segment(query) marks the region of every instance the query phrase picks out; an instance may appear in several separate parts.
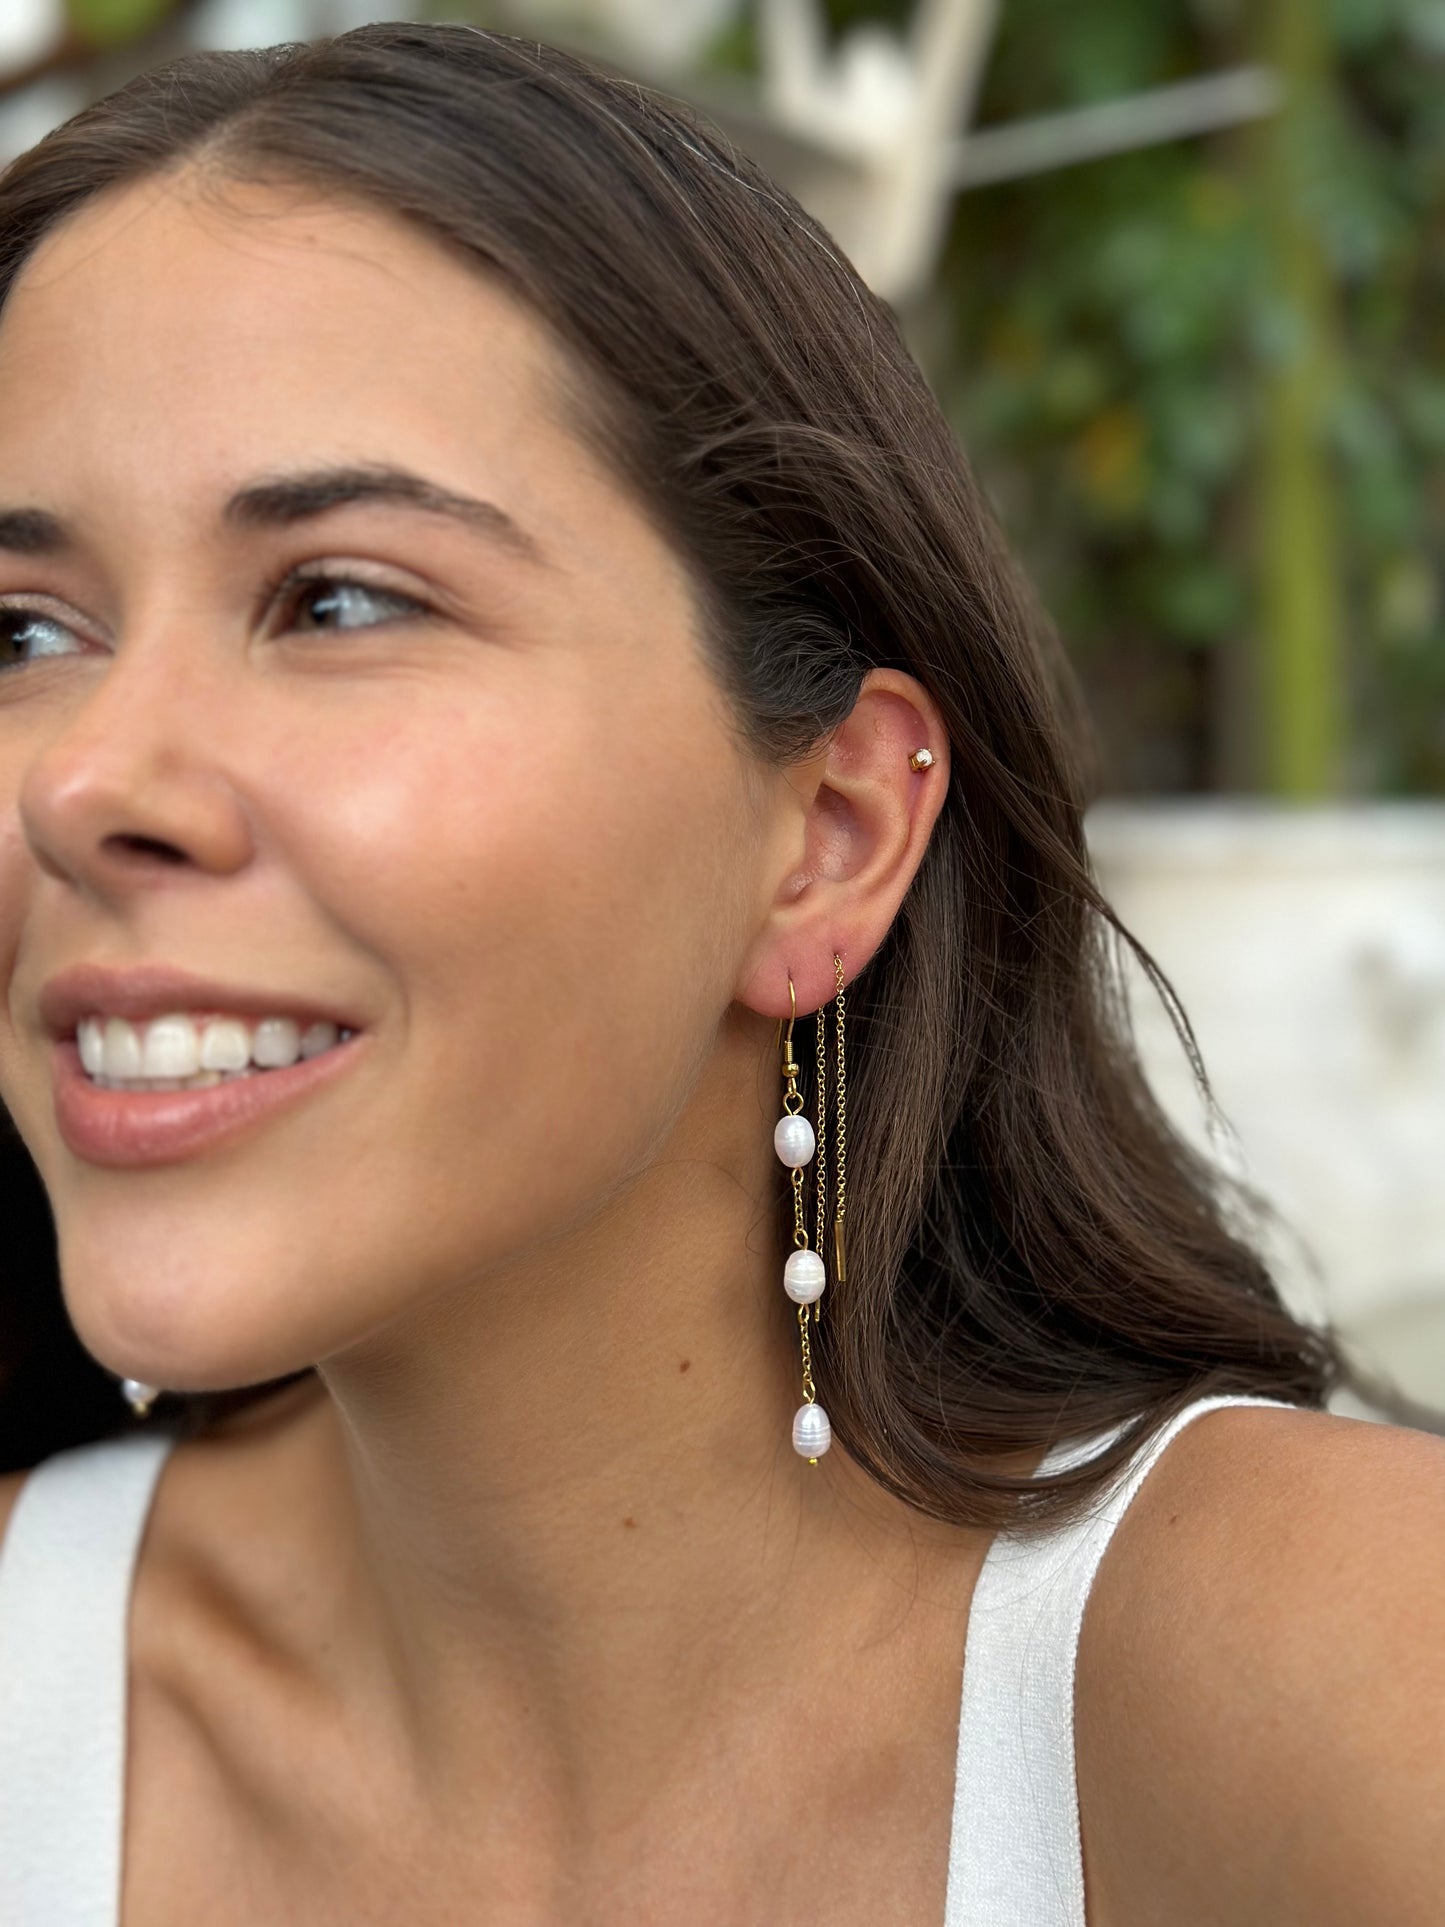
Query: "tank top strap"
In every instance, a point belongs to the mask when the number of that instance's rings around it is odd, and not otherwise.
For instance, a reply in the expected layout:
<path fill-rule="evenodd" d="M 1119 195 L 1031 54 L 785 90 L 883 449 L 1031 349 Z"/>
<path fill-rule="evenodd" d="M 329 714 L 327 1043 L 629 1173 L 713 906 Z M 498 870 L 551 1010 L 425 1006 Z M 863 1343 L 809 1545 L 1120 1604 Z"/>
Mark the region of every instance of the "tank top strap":
<path fill-rule="evenodd" d="M 136 1559 L 157 1478 L 177 1435 L 158 1430 L 125 1434 L 62 1450 L 34 1467 L 20 1488 L 0 1550 L 0 1922 L 13 1927 L 118 1927 L 126 1756 L 129 1603 Z"/>
<path fill-rule="evenodd" d="M 1186 1405 L 1126 1466 L 1083 1518 L 1039 1538 L 999 1532 L 991 1543 L 976 1582 L 966 1633 L 945 1927 L 1086 1927 L 1074 1740 L 1074 1687 L 1077 1650 L 1087 1597 L 1109 1539 L 1149 1471 L 1177 1432 L 1205 1412 L 1236 1404 L 1298 1409 L 1285 1400 L 1253 1395 L 1215 1395 Z M 1120 1435 L 1124 1425 L 1052 1448 L 1039 1465 L 1038 1473 L 1069 1469 Z"/>

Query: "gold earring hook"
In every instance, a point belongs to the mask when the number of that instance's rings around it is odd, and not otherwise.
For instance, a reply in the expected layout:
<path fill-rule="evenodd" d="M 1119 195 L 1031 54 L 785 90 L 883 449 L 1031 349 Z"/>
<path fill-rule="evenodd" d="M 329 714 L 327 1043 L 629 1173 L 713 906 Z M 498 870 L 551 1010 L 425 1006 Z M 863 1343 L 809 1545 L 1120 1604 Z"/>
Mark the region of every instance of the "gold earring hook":
<path fill-rule="evenodd" d="M 782 1074 L 785 1078 L 796 1075 L 800 1067 L 793 1060 L 792 1040 L 796 1009 L 796 1003 L 793 982 L 789 973 L 788 982 L 790 1001 L 790 1012 L 787 1022 L 786 1036 L 784 1036 L 783 1019 L 779 1019 L 776 1039 L 781 1055 Z"/>
<path fill-rule="evenodd" d="M 792 1025 L 794 1025 L 794 1017 L 798 1016 L 798 1000 L 792 991 L 792 977 L 788 977 L 788 1043 L 792 1043 Z M 778 1030 L 776 1036 L 775 1043 L 782 1044 L 782 1017 L 778 1017 Z"/>

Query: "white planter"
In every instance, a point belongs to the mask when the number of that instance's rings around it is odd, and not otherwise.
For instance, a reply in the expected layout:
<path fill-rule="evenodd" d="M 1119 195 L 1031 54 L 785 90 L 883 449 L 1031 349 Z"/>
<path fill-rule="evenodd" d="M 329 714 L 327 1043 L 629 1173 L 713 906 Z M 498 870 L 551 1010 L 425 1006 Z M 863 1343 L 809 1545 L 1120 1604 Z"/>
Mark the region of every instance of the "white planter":
<path fill-rule="evenodd" d="M 1315 807 L 1212 799 L 1095 805 L 1086 827 L 1103 892 L 1171 979 L 1193 1025 L 1219 1103 L 1238 1136 L 1244 1174 L 1277 1205 L 1304 1242 L 1272 1242 L 1268 1251 L 1288 1300 L 1307 1315 L 1327 1314 L 1412 1396 L 1445 1410 L 1445 804 L 1421 802 Z M 1142 971 L 1130 968 L 1131 1003 L 1141 1054 L 1161 1103 L 1194 1143 L 1210 1142 L 1184 1053 Z"/>

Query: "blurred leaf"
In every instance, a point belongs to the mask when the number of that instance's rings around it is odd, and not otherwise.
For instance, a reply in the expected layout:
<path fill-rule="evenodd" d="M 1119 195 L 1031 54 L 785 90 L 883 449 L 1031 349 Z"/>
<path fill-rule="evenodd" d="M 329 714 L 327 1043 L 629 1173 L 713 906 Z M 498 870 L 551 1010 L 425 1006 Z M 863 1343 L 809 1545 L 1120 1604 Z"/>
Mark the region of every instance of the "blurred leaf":
<path fill-rule="evenodd" d="M 1409 6 L 1400 0 L 1328 0 L 1327 9 L 1336 44 L 1347 53 L 1370 49 L 1397 30 Z"/>
<path fill-rule="evenodd" d="M 749 9 L 737 14 L 722 27 L 705 50 L 698 64 L 702 72 L 746 76 L 758 73 L 760 62 L 756 15 Z"/>
<path fill-rule="evenodd" d="M 1246 613 L 1247 594 L 1239 573 L 1222 563 L 1197 557 L 1186 566 L 1160 573 L 1154 603 L 1162 628 L 1178 637 L 1194 641 L 1216 641 L 1228 637 L 1238 626 Z"/>
<path fill-rule="evenodd" d="M 1408 8 L 1404 31 L 1408 42 L 1426 54 L 1445 55 L 1445 4 L 1440 0 L 1415 0 L 1415 4 Z"/>
<path fill-rule="evenodd" d="M 913 0 L 824 0 L 822 10 L 826 24 L 836 39 L 853 27 L 867 23 L 880 22 L 906 32 L 915 11 Z"/>
<path fill-rule="evenodd" d="M 1144 455 L 1149 426 L 1138 410 L 1120 403 L 1098 415 L 1072 443 L 1072 463 L 1088 499 L 1110 519 L 1134 509 L 1142 499 L 1146 478 Z"/>
<path fill-rule="evenodd" d="M 73 29 L 84 39 L 99 48 L 122 44 L 138 38 L 160 24 L 174 10 L 175 0 L 66 0 L 66 14 Z"/>
<path fill-rule="evenodd" d="M 1377 630 L 1386 644 L 1420 644 L 1428 641 L 1440 628 L 1442 613 L 1442 583 L 1439 573 L 1419 554 L 1399 554 L 1388 559 L 1374 584 L 1374 613 Z"/>
<path fill-rule="evenodd" d="M 1400 402 L 1403 425 L 1421 448 L 1432 453 L 1445 453 L 1445 370 L 1438 376 L 1427 369 L 1410 369 L 1404 372 L 1400 389 Z"/>
<path fill-rule="evenodd" d="M 1064 428 L 1086 420 L 1101 407 L 1107 395 L 1108 375 L 1105 366 L 1097 356 L 1082 347 L 1065 349 L 1040 367 L 1038 390 L 1041 412 L 1050 426 Z"/>

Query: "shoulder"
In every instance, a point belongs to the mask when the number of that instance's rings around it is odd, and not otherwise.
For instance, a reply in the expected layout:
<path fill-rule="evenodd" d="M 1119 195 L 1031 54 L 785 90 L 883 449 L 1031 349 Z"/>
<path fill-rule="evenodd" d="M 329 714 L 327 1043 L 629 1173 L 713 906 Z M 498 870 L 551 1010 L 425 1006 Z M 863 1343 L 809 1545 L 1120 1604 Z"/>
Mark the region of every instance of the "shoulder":
<path fill-rule="evenodd" d="M 1079 1644 L 1076 1740 L 1086 1877 L 1103 1923 L 1228 1920 L 1237 1927 L 1324 1927 L 1375 1918 L 1406 1927 L 1438 1921 L 1445 1824 L 1445 1442 L 1421 1431 L 1303 1410 L 1235 1407 L 1204 1413 L 1182 1428 L 1145 1479 L 1102 1560 Z"/>

